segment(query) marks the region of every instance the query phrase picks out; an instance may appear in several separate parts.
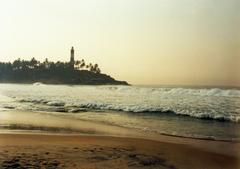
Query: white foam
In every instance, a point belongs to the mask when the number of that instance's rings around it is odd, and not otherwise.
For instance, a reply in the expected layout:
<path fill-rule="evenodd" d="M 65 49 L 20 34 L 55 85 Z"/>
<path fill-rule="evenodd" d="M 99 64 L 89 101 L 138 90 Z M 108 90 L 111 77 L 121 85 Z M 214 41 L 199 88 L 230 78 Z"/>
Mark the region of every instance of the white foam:
<path fill-rule="evenodd" d="M 66 104 L 64 102 L 60 101 L 51 101 L 47 102 L 47 105 L 52 106 L 64 106 Z"/>
<path fill-rule="evenodd" d="M 12 97 L 16 101 L 20 100 L 32 104 L 25 104 L 23 103 L 19 104 L 13 101 L 8 101 L 8 106 L 24 109 L 29 108 L 27 109 L 54 110 L 54 108 L 48 108 L 53 106 L 60 107 L 64 107 L 66 111 L 71 111 L 69 107 L 94 109 L 105 110 L 111 110 L 131 112 L 139 113 L 140 112 L 156 112 L 160 113 L 164 112 L 190 116 L 198 118 L 204 118 L 239 122 L 240 110 L 240 90 L 232 89 L 221 89 L 217 88 L 209 89 L 176 88 L 150 87 L 122 86 L 89 86 L 41 85 L 34 86 L 34 85 L 9 85 L 0 84 L 0 92 L 3 95 Z"/>

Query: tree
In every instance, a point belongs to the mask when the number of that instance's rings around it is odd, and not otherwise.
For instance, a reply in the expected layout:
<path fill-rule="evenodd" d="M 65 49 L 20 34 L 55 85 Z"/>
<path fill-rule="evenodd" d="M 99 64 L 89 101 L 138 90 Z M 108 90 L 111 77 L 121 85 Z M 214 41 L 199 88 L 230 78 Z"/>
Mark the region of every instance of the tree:
<path fill-rule="evenodd" d="M 81 62 L 78 60 L 74 62 L 76 63 L 74 64 L 77 69 L 80 70 L 80 66 Z"/>
<path fill-rule="evenodd" d="M 84 59 L 81 60 L 80 68 L 84 68 L 86 65 Z"/>
<path fill-rule="evenodd" d="M 33 69 L 39 66 L 38 63 L 38 62 L 34 57 L 30 60 L 29 65 L 30 69 Z"/>
<path fill-rule="evenodd" d="M 43 62 L 37 61 L 34 57 L 30 60 L 24 60 L 18 59 L 12 62 L 13 63 L 7 62 L 8 63 L 2 62 L 0 62 L 0 82 L 4 82 L 2 81 L 9 82 L 13 81 L 16 82 L 30 82 L 43 79 L 48 80 L 75 83 L 84 81 L 88 81 L 89 84 L 92 81 L 87 78 L 89 78 L 96 76 L 91 73 L 95 73 L 100 74 L 101 72 L 100 68 L 99 68 L 98 64 L 91 64 L 93 63 L 86 64 L 84 60 L 84 59 L 77 61 L 74 63 L 74 67 L 68 62 L 60 62 L 62 61 L 52 62 L 50 61 L 46 58 Z M 89 71 L 81 71 L 85 68 Z"/>
<path fill-rule="evenodd" d="M 46 58 L 44 62 L 43 63 L 44 67 L 48 69 L 50 65 L 49 66 L 49 62 L 47 58 Z"/>
<path fill-rule="evenodd" d="M 18 70 L 21 69 L 21 62 L 20 58 L 16 60 L 15 60 L 12 65 L 12 66 L 14 70 Z"/>

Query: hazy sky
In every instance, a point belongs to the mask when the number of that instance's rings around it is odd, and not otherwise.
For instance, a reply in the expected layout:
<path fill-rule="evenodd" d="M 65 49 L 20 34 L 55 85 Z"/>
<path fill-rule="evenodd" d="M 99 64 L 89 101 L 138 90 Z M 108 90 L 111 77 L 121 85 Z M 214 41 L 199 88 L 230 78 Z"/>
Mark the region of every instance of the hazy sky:
<path fill-rule="evenodd" d="M 109 74 L 118 79 L 127 81 L 133 84 L 176 84 L 199 85 L 240 85 L 240 0 L 0 0 L 0 61 L 11 61 L 20 57 L 23 59 L 29 59 L 34 56 L 37 60 L 43 60 L 47 57 L 51 60 L 69 60 L 70 50 L 71 45 L 75 47 L 76 59 L 80 59 L 84 58 L 87 62 L 95 62 L 99 64 L 103 72 Z"/>

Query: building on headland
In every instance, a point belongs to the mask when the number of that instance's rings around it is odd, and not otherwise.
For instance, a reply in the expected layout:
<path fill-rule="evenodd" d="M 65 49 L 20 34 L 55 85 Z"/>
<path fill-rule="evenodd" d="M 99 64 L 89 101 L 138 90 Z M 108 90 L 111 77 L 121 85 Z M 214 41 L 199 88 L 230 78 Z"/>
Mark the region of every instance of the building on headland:
<path fill-rule="evenodd" d="M 70 58 L 70 64 L 73 69 L 74 67 L 75 60 L 74 57 L 74 47 L 72 47 L 70 53 L 71 53 Z"/>
<path fill-rule="evenodd" d="M 71 50 L 70 63 L 74 63 L 74 47 L 72 47 Z"/>

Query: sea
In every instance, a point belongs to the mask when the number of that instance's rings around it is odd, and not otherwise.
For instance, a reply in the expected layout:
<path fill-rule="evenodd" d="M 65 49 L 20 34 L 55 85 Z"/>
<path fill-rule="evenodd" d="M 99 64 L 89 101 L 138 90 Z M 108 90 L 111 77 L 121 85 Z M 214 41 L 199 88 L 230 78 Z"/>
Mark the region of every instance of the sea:
<path fill-rule="evenodd" d="M 38 131 L 49 132 L 82 133 L 88 129 L 93 133 L 92 127 L 82 127 L 86 123 L 108 126 L 105 132 L 114 128 L 122 128 L 126 130 L 138 131 L 142 133 L 157 135 L 166 135 L 180 137 L 186 137 L 200 139 L 220 140 L 227 141 L 240 141 L 240 88 L 204 87 L 180 86 L 153 86 L 135 85 L 129 86 L 101 85 L 97 86 L 79 85 L 48 85 L 40 83 L 32 84 L 0 84 L 0 132 L 19 131 Z"/>

